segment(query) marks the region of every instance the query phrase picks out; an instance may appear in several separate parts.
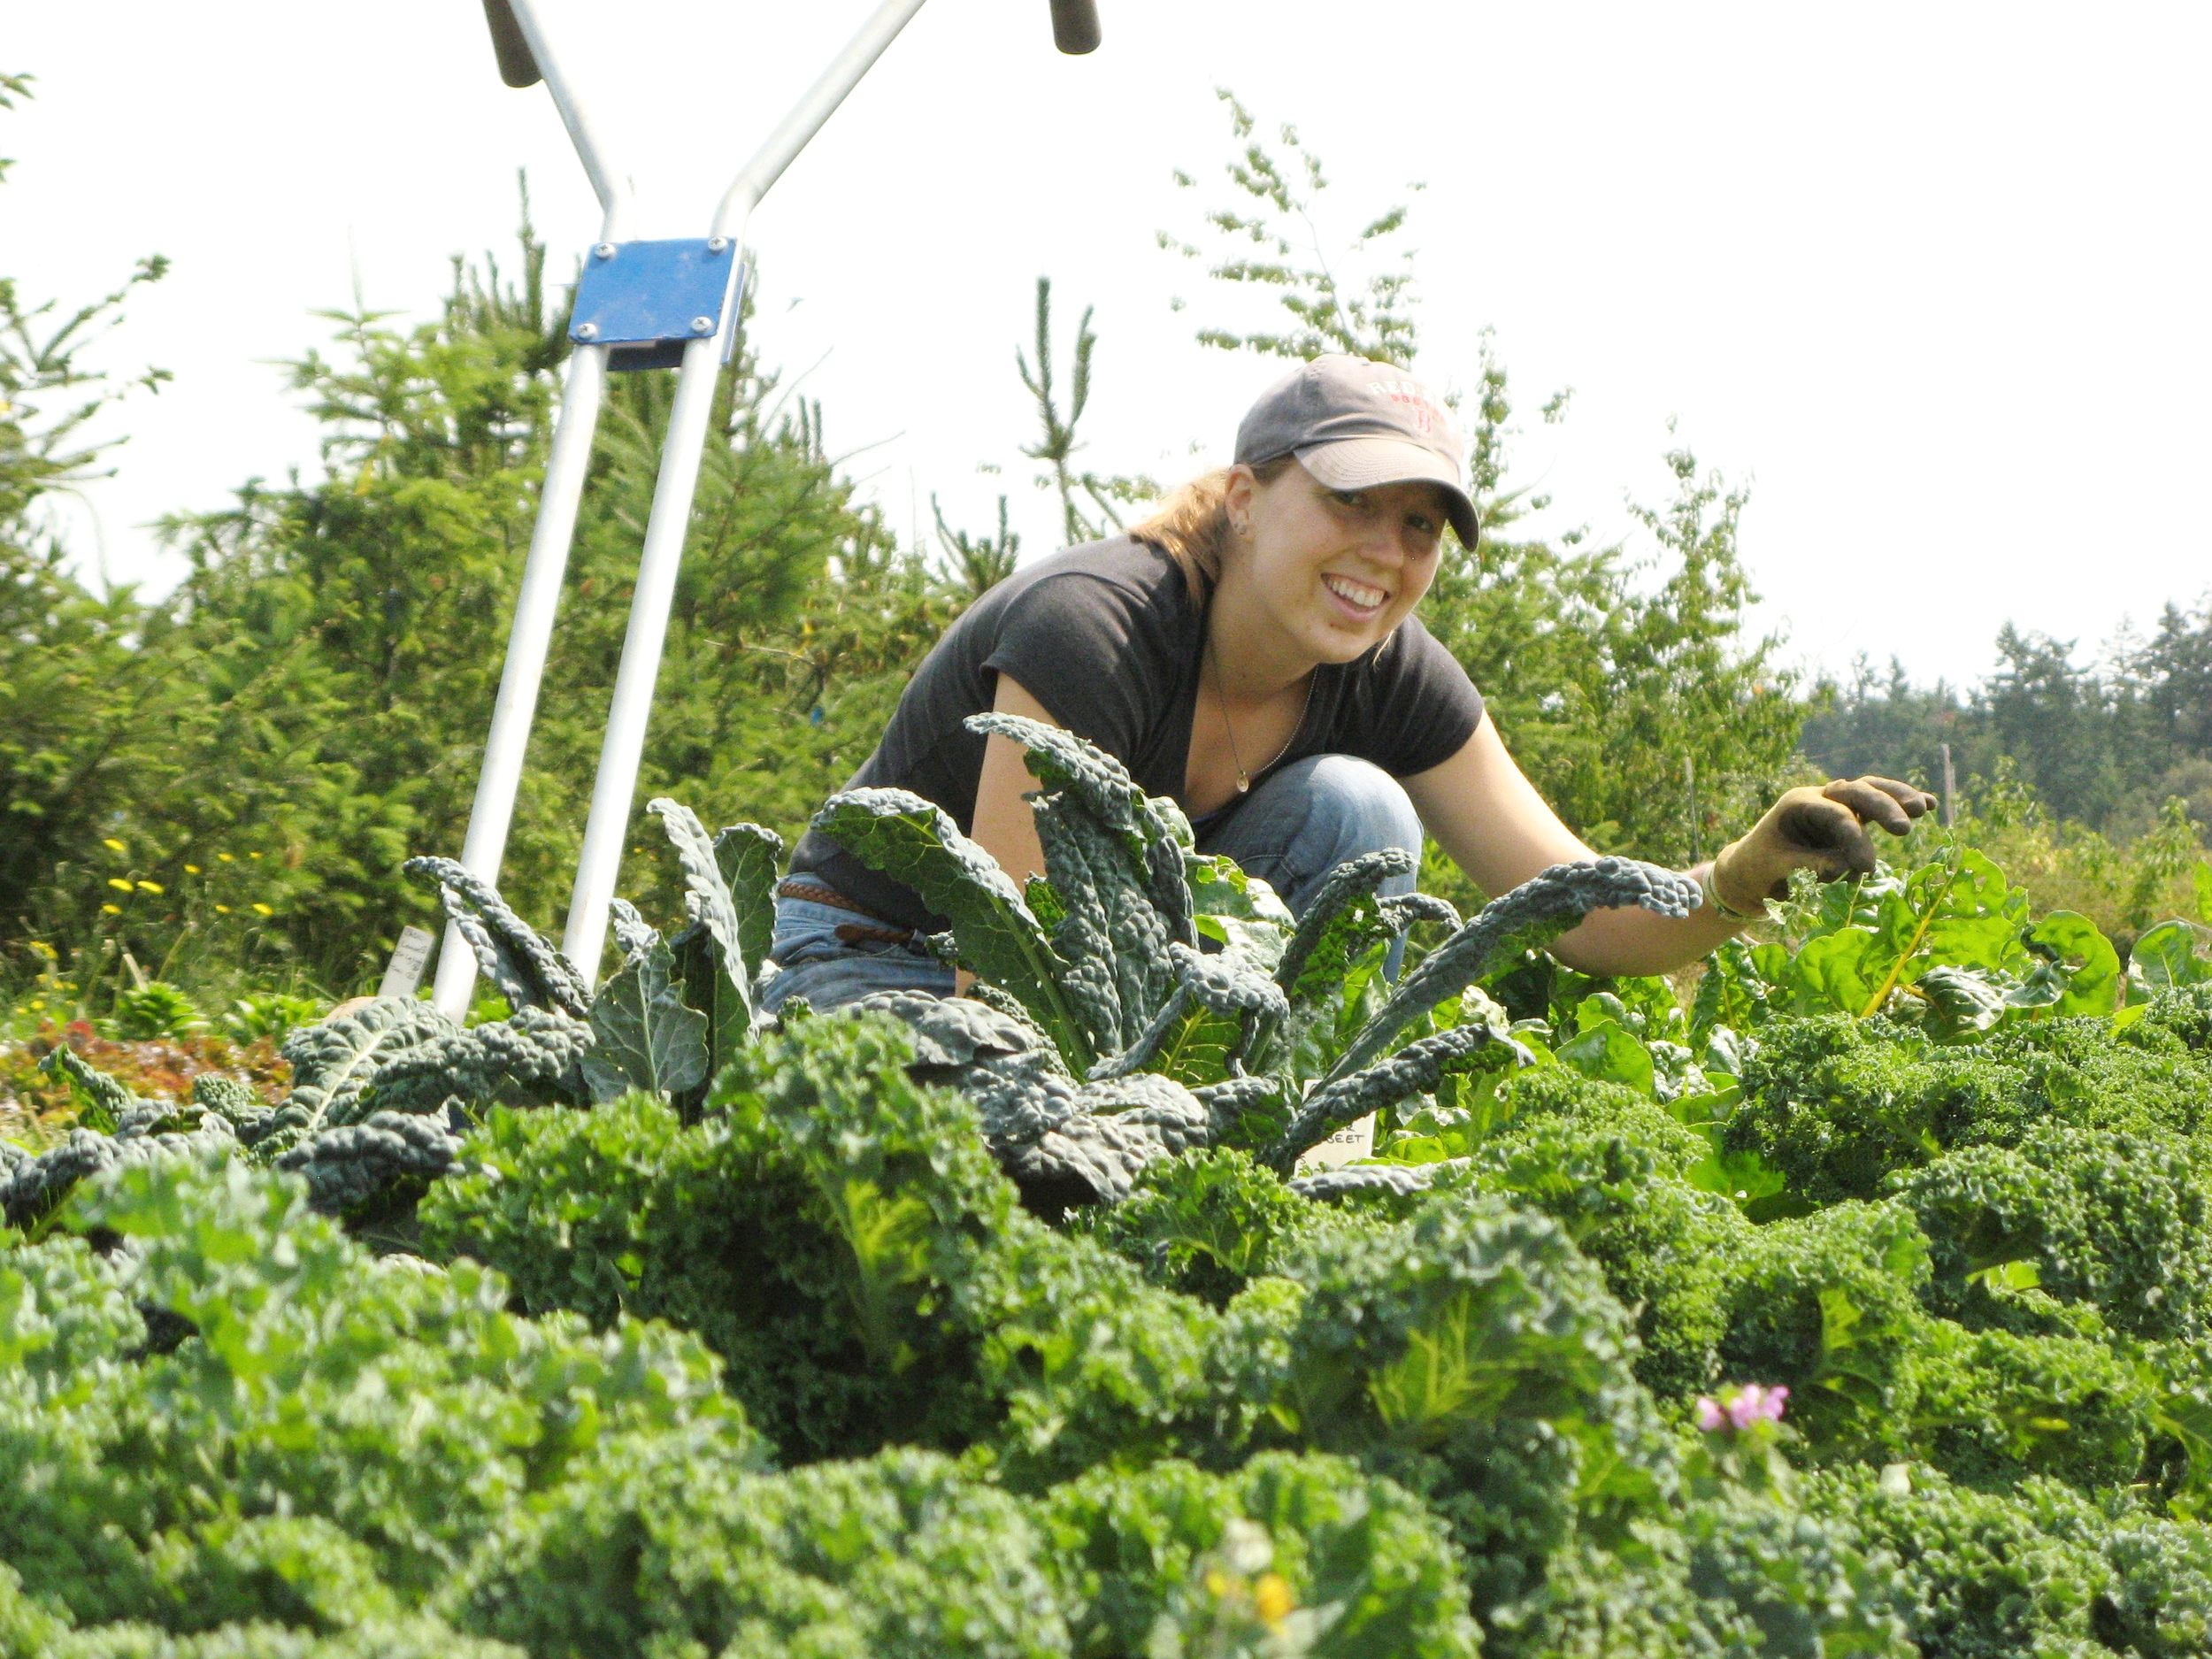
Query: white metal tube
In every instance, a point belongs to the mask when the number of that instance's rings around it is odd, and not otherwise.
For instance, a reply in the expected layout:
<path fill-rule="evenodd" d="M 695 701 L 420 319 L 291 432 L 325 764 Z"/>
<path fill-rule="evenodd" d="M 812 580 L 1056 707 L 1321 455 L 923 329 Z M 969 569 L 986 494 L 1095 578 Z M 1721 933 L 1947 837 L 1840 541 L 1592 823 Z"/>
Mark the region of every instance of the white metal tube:
<path fill-rule="evenodd" d="M 924 0 L 885 0 L 760 148 L 728 188 L 718 205 L 710 234 L 738 237 L 749 213 L 924 4 Z"/>
<path fill-rule="evenodd" d="M 626 229 L 629 192 L 613 170 L 589 111 L 565 74 L 565 66 L 555 51 L 534 0 L 510 0 L 511 7 L 528 42 L 541 75 L 604 214 L 601 239 L 619 242 Z"/>
<path fill-rule="evenodd" d="M 564 939 L 565 950 L 588 984 L 595 979 L 628 827 L 630 811 L 718 373 L 718 339 L 687 342 L 664 441 L 656 490 L 644 541 Z"/>
<path fill-rule="evenodd" d="M 580 344 L 572 353 L 531 541 L 517 598 L 503 668 L 460 862 L 473 874 L 494 882 L 499 874 L 588 471 L 607 374 L 608 347 Z M 449 924 L 433 996 L 440 1010 L 458 1020 L 468 1009 L 476 972 L 474 956 L 456 928 Z"/>
<path fill-rule="evenodd" d="M 487 882 L 497 881 L 509 831 L 603 397 L 609 355 L 607 347 L 583 345 L 572 349 L 510 634 L 510 640 L 461 856 L 463 866 Z M 602 209 L 601 241 L 618 241 L 625 234 L 631 211 L 630 192 L 611 168 L 588 108 L 576 93 L 532 0 L 509 0 Z M 434 1005 L 452 1018 L 465 1018 L 472 996 L 478 964 L 457 927 L 448 924 L 433 991 Z"/>
<path fill-rule="evenodd" d="M 687 532 L 718 368 L 722 333 L 714 339 L 687 342 L 664 447 L 564 937 L 564 949 L 588 984 L 595 979 L 618 879 L 683 544 Z M 739 248 L 749 212 L 918 11 L 925 0 L 886 0 L 737 175 L 718 205 L 710 234 L 727 236 Z M 723 332 L 737 327 L 734 303 L 725 303 Z"/>

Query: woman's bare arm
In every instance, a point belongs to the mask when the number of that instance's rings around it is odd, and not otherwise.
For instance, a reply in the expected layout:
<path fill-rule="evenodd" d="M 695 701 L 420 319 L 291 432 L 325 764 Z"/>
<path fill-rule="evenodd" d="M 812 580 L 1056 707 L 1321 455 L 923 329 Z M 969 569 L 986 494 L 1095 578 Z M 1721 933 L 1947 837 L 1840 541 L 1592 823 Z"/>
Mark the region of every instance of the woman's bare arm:
<path fill-rule="evenodd" d="M 970 837 L 984 847 L 1019 888 L 1030 875 L 1044 875 L 1045 863 L 1030 805 L 1022 796 L 1037 787 L 1025 765 L 1022 746 L 996 734 L 988 737 L 979 779 Z M 993 710 L 1025 717 L 1048 725 L 1058 725 L 1040 702 L 1010 677 L 999 675 Z"/>
<path fill-rule="evenodd" d="M 1486 713 L 1475 733 L 1449 760 L 1404 781 L 1427 830 L 1459 866 L 1489 895 L 1499 895 L 1555 864 L 1591 859 L 1597 856 L 1565 826 L 1520 771 Z M 1659 973 L 1701 956 L 1737 933 L 1743 924 L 1721 916 L 1708 905 L 1680 921 L 1636 908 L 1598 911 L 1555 943 L 1554 954 L 1569 965 L 1586 972 L 1624 975 Z M 1709 872 L 1702 866 L 1696 873 L 1703 882 Z"/>

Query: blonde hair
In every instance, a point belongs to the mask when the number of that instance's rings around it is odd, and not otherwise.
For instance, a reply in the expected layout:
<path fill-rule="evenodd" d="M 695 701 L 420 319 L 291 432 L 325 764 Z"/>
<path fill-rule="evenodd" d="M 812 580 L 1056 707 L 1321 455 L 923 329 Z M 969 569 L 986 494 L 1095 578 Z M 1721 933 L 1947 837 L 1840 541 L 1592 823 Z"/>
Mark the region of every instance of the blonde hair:
<path fill-rule="evenodd" d="M 1201 599 L 1220 578 L 1223 560 L 1233 536 L 1225 496 L 1233 468 L 1222 467 L 1202 474 L 1173 490 L 1152 515 L 1127 530 L 1129 536 L 1158 548 L 1178 564 L 1193 599 Z M 1271 484 L 1294 464 L 1294 456 L 1286 455 L 1249 467 L 1259 484 Z"/>

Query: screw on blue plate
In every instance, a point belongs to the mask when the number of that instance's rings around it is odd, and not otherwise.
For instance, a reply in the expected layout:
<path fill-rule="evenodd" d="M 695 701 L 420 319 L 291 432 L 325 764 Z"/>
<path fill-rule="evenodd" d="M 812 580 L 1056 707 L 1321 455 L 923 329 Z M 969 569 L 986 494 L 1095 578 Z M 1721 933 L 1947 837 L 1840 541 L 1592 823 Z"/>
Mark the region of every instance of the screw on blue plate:
<path fill-rule="evenodd" d="M 576 291 L 570 333 L 574 342 L 611 345 L 610 369 L 620 371 L 678 365 L 686 342 L 719 334 L 733 283 L 733 256 L 728 239 L 641 241 L 596 246 L 585 262 Z"/>

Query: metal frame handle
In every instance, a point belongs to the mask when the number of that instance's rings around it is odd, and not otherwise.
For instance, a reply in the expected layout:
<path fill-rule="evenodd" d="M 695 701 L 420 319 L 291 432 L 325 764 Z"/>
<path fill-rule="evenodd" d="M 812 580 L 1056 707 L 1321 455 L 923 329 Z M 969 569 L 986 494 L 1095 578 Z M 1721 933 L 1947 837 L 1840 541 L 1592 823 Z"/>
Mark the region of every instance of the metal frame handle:
<path fill-rule="evenodd" d="M 738 323 L 733 291 L 726 292 L 719 330 L 685 343 L 564 936 L 564 949 L 588 982 L 595 978 L 618 872 L 721 361 Z M 583 343 L 573 349 L 461 863 L 488 882 L 499 874 L 603 394 L 609 347 Z M 885 0 L 733 180 L 718 204 L 708 234 L 740 247 L 750 213 L 920 8 L 925 0 Z M 620 243 L 632 210 L 629 194 L 532 0 L 482 0 L 503 80 L 511 88 L 545 82 L 603 208 L 602 241 Z M 466 1012 L 477 965 L 457 929 L 449 926 L 435 982 L 436 1006 L 457 1018 Z M 1056 43 L 1067 54 L 1088 53 L 1100 41 L 1094 0 L 1050 0 Z"/>

